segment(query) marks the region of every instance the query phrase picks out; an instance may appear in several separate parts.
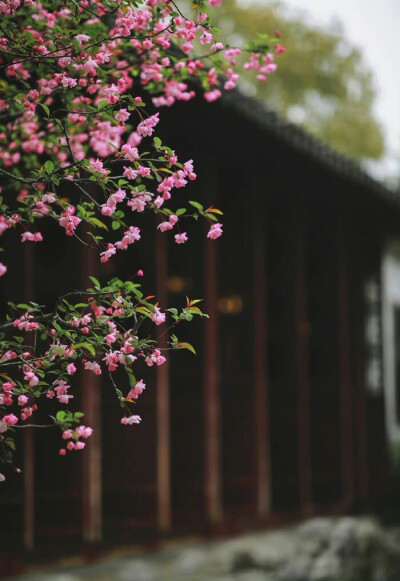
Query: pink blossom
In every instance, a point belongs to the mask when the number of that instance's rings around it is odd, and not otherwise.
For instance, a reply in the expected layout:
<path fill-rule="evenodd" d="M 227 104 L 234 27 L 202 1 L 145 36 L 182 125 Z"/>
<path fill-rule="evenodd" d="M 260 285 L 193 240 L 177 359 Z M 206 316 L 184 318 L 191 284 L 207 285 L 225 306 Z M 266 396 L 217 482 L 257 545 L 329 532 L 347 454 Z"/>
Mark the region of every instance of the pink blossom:
<path fill-rule="evenodd" d="M 131 145 L 127 143 L 127 144 L 123 145 L 121 149 L 121 151 L 125 154 L 124 157 L 130 161 L 133 162 L 140 157 L 139 156 L 138 150 L 136 147 L 132 147 Z"/>
<path fill-rule="evenodd" d="M 62 394 L 58 396 L 57 395 L 59 403 L 68 404 L 70 399 L 71 399 L 75 396 L 67 394 L 66 394 Z"/>
<path fill-rule="evenodd" d="M 122 202 L 125 198 L 126 196 L 126 191 L 120 188 L 118 188 L 114 194 L 112 194 L 111 198 L 112 198 L 118 203 Z"/>
<path fill-rule="evenodd" d="M 177 244 L 181 244 L 185 243 L 188 240 L 187 233 L 185 232 L 178 234 L 175 235 L 175 241 Z"/>
<path fill-rule="evenodd" d="M 24 232 L 21 236 L 21 241 L 23 242 L 28 241 L 32 241 L 34 242 L 43 240 L 41 233 L 39 232 L 34 233 L 27 231 L 28 232 Z"/>
<path fill-rule="evenodd" d="M 74 374 L 76 371 L 77 370 L 75 365 L 71 361 L 71 363 L 67 365 L 67 373 L 70 375 Z"/>
<path fill-rule="evenodd" d="M 128 120 L 131 115 L 125 108 L 121 108 L 115 116 L 115 118 L 117 121 L 124 122 Z"/>
<path fill-rule="evenodd" d="M 20 319 L 16 319 L 13 323 L 13 326 L 18 328 L 19 330 L 32 331 L 36 330 L 39 328 L 39 324 L 36 322 L 32 322 L 29 320 L 33 319 L 33 316 L 28 314 L 29 313 L 25 313 Z"/>
<path fill-rule="evenodd" d="M 161 353 L 159 349 L 154 349 L 154 350 L 150 355 L 145 358 L 145 361 L 148 366 L 152 366 L 155 364 L 158 366 L 164 364 L 166 360 L 166 358 L 165 357 L 161 355 Z"/>
<path fill-rule="evenodd" d="M 28 401 L 28 397 L 27 397 L 24 395 L 20 395 L 18 398 L 18 405 L 22 406 L 25 405 Z"/>
<path fill-rule="evenodd" d="M 74 434 L 72 430 L 70 429 L 66 429 L 68 430 L 64 430 L 62 436 L 63 439 L 70 439 L 74 438 Z"/>
<path fill-rule="evenodd" d="M 28 381 L 30 386 L 35 386 L 39 383 L 39 379 L 37 375 L 35 375 L 35 373 L 31 371 L 27 371 L 26 373 L 25 371 L 24 377 L 25 381 Z"/>
<path fill-rule="evenodd" d="M 206 31 L 204 31 L 200 37 L 199 40 L 201 44 L 209 44 L 212 40 L 213 37 L 212 34 Z"/>
<path fill-rule="evenodd" d="M 102 215 L 109 216 L 110 216 L 115 212 L 116 208 L 115 206 L 107 205 L 102 205 L 101 207 L 101 211 Z"/>
<path fill-rule="evenodd" d="M 132 168 L 126 167 L 124 165 L 124 170 L 123 175 L 127 177 L 131 180 L 135 180 L 137 178 L 138 172 L 136 171 Z"/>
<path fill-rule="evenodd" d="M 82 220 L 74 215 L 75 213 L 75 206 L 68 206 L 60 218 L 59 217 L 59 222 L 62 227 L 64 227 L 68 236 L 72 236 L 76 228 Z"/>
<path fill-rule="evenodd" d="M 222 234 L 222 224 L 218 223 L 214 223 L 216 224 L 212 224 L 210 228 L 208 234 L 207 232 L 207 237 L 211 239 L 215 239 L 221 236 Z"/>
<path fill-rule="evenodd" d="M 107 171 L 103 168 L 103 162 L 97 158 L 98 159 L 91 159 L 89 164 L 88 167 L 94 171 L 100 173 L 104 174 L 102 175 L 107 175 Z"/>
<path fill-rule="evenodd" d="M 172 225 L 169 221 L 165 221 L 161 223 L 156 227 L 162 232 L 164 232 L 173 229 L 173 223 Z"/>
<path fill-rule="evenodd" d="M 151 171 L 150 168 L 139 165 L 137 169 L 138 172 L 140 176 L 145 177 L 149 175 L 150 175 Z"/>
<path fill-rule="evenodd" d="M 86 362 L 84 367 L 86 370 L 90 370 L 97 375 L 98 375 L 102 374 L 100 365 L 98 363 L 91 361 L 87 361 L 89 362 Z"/>
<path fill-rule="evenodd" d="M 127 206 L 131 207 L 132 211 L 143 212 L 146 208 L 146 206 L 149 200 L 151 200 L 151 195 L 140 195 L 135 197 L 127 202 Z"/>
<path fill-rule="evenodd" d="M 139 124 L 137 128 L 137 133 L 142 136 L 149 136 L 153 133 L 154 127 L 158 124 L 159 120 L 159 113 L 157 113 L 149 117 L 140 123 Z"/>
<path fill-rule="evenodd" d="M 155 310 L 156 311 L 150 314 L 150 315 L 152 319 L 156 324 L 157 325 L 159 325 L 165 322 L 166 315 L 160 311 L 160 310 L 156 305 Z"/>
<path fill-rule="evenodd" d="M 125 417 L 121 418 L 121 424 L 125 425 L 129 425 L 138 424 L 141 422 L 141 417 L 137 415 L 131 415 L 133 416 Z"/>
<path fill-rule="evenodd" d="M 16 357 L 17 355 L 14 351 L 10 350 L 7 350 L 0 358 L 0 362 L 6 361 L 12 359 Z"/>
<path fill-rule="evenodd" d="M 101 255 L 100 261 L 103 263 L 107 262 L 111 257 L 113 255 L 116 253 L 116 249 L 114 245 L 110 243 L 109 243 L 107 247 L 107 250 L 99 254 Z"/>
<path fill-rule="evenodd" d="M 117 339 L 117 337 L 115 333 L 112 333 L 105 336 L 105 342 L 110 345 L 116 341 Z"/>
<path fill-rule="evenodd" d="M 62 447 L 59 451 L 59 455 L 63 456 L 66 455 L 66 450 L 63 448 Z"/>
<path fill-rule="evenodd" d="M 121 241 L 116 242 L 115 245 L 118 249 L 122 250 L 126 250 L 128 247 L 128 245 L 132 244 L 136 241 L 140 240 L 141 236 L 140 234 L 140 230 L 138 227 L 130 226 L 129 229 L 124 232 L 124 235 Z"/>
<path fill-rule="evenodd" d="M 221 92 L 219 89 L 215 89 L 211 91 L 209 91 L 204 93 L 204 97 L 208 102 L 212 102 L 220 98 L 222 93 Z"/>
<path fill-rule="evenodd" d="M 142 381 L 144 380 L 140 380 L 135 384 L 134 388 L 130 390 L 127 396 L 128 398 L 132 399 L 136 399 L 141 395 L 144 390 L 146 386 L 146 384 Z"/>
<path fill-rule="evenodd" d="M 90 427 L 86 427 L 83 425 L 79 425 L 75 430 L 77 436 L 87 438 L 91 436 L 93 432 L 93 429 Z"/>
<path fill-rule="evenodd" d="M 87 61 L 84 63 L 83 68 L 88 75 L 93 76 L 96 74 L 96 68 L 98 67 L 98 63 L 90 57 L 89 57 Z"/>
<path fill-rule="evenodd" d="M 4 422 L 8 425 L 15 425 L 18 421 L 18 419 L 13 413 L 6 415 L 2 418 Z"/>
<path fill-rule="evenodd" d="M 24 421 L 30 417 L 32 416 L 33 411 L 33 407 L 26 407 L 21 410 L 21 420 Z"/>
<path fill-rule="evenodd" d="M 85 34 L 79 34 L 75 36 L 75 38 L 79 43 L 86 42 L 90 40 L 90 36 L 89 36 Z"/>

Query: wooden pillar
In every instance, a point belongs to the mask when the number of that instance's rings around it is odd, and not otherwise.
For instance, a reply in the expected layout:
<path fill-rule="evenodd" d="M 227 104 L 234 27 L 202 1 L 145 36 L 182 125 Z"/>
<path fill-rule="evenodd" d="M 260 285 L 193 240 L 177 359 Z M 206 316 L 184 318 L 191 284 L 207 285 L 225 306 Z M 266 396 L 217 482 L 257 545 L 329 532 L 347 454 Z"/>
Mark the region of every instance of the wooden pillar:
<path fill-rule="evenodd" d="M 306 229 L 306 208 L 302 205 L 293 213 L 294 247 L 295 301 L 295 377 L 297 397 L 297 409 L 299 481 L 299 497 L 301 513 L 306 514 L 312 512 L 312 486 L 310 428 L 310 404 L 309 381 L 309 354 L 308 350 L 309 332 L 309 324 L 307 314 L 306 276 L 306 265 L 305 261 L 306 247 L 305 233 Z"/>
<path fill-rule="evenodd" d="M 350 506 L 353 502 L 354 498 L 354 461 L 353 440 L 352 407 L 351 364 L 351 355 L 349 309 L 348 293 L 349 293 L 347 272 L 346 249 L 346 239 L 342 228 L 340 226 L 338 243 L 339 271 L 339 374 L 341 433 L 341 467 L 342 489 L 343 499 L 346 507 Z"/>
<path fill-rule="evenodd" d="M 355 344 L 355 363 L 356 367 L 355 388 L 355 436 L 357 456 L 357 483 L 358 481 L 357 493 L 362 503 L 368 499 L 369 493 L 367 450 L 367 426 L 366 397 L 364 377 L 364 344 L 363 307 L 364 305 L 361 285 L 357 285 L 359 304 L 357 311 L 357 324 L 355 330 L 356 335 Z"/>
<path fill-rule="evenodd" d="M 33 428 L 27 428 L 24 432 L 24 461 L 23 465 L 24 481 L 24 542 L 25 548 L 29 551 L 33 550 L 34 546 L 35 514 L 35 466 L 34 461 L 35 457 L 34 434 Z M 28 242 L 25 247 L 24 257 L 25 267 L 25 298 L 26 302 L 34 300 L 34 245 Z M 27 343 L 32 344 L 33 337 L 28 334 Z"/>
<path fill-rule="evenodd" d="M 164 365 L 156 367 L 157 411 L 157 511 L 158 526 L 161 531 L 166 532 L 171 528 L 171 488 L 170 465 L 170 439 L 169 362 L 168 358 Z M 166 309 L 168 305 L 167 279 L 168 273 L 168 259 L 167 236 L 157 231 L 156 236 L 156 287 L 157 299 L 161 308 Z M 157 340 L 159 348 L 163 349 L 167 347 L 168 336 L 163 325 L 157 328 Z"/>
<path fill-rule="evenodd" d="M 85 415 L 84 420 L 85 424 L 93 428 L 93 433 L 87 445 L 83 459 L 83 493 L 82 497 L 83 507 L 83 540 L 89 543 L 100 542 L 102 538 L 102 438 L 101 430 L 102 424 L 102 409 L 101 392 L 102 384 L 100 376 L 90 373 L 85 373 L 82 383 L 82 408 Z M 84 288 L 90 285 L 89 275 L 97 276 L 98 272 L 98 255 L 95 249 L 83 248 L 83 268 L 82 279 Z"/>
<path fill-rule="evenodd" d="M 205 321 L 204 396 L 205 462 L 205 508 L 207 519 L 211 524 L 216 524 L 222 520 L 221 475 L 220 424 L 220 412 L 218 366 L 218 323 L 217 300 L 217 246 L 218 242 L 206 239 L 205 244 L 205 263 L 204 267 L 205 277 L 205 298 L 206 310 L 209 315 L 209 319 Z"/>
<path fill-rule="evenodd" d="M 255 437 L 257 493 L 257 513 L 260 518 L 267 516 L 271 509 L 271 472 L 270 449 L 270 421 L 269 412 L 267 347 L 268 343 L 267 318 L 266 243 L 265 229 L 266 225 L 266 210 L 263 195 L 258 198 L 258 213 L 254 217 L 254 342 L 254 351 L 253 368 L 255 396 L 254 401 Z"/>

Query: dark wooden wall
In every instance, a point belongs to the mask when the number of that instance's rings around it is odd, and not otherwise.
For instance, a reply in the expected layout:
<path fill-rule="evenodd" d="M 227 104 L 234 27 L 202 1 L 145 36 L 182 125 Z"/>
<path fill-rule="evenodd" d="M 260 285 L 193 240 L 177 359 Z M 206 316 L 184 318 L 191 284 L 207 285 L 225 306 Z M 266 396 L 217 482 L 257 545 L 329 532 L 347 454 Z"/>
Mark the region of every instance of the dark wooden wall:
<path fill-rule="evenodd" d="M 189 189 L 176 191 L 177 205 L 194 198 L 224 210 L 224 237 L 212 243 L 201 224 L 187 224 L 190 242 L 178 248 L 169 234 L 154 235 L 154 222 L 143 240 L 112 265 L 96 266 L 102 280 L 115 273 L 129 277 L 139 268 L 145 269 L 145 292 L 158 295 L 162 307 L 184 303 L 186 294 L 193 298 L 206 298 L 204 307 L 212 318 L 179 328 L 179 336 L 195 345 L 198 354 L 172 353 L 168 367 L 142 370 L 147 387 L 136 408 L 144 420 L 130 429 L 119 424 L 119 407 L 106 380 L 77 391 L 87 414 L 97 423 L 98 439 L 87 446 L 93 450 L 60 458 L 57 453 L 58 444 L 42 432 L 30 436 L 27 471 L 10 479 L 2 490 L 2 518 L 13 530 L 7 544 L 38 551 L 56 544 L 64 549 L 85 543 L 114 543 L 185 531 L 232 531 L 245 527 L 272 524 L 310 515 L 367 508 L 386 491 L 386 466 L 382 395 L 374 399 L 366 393 L 363 381 L 363 285 L 368 275 L 379 270 L 382 243 L 388 230 L 398 228 L 384 203 L 350 181 L 342 179 L 290 146 L 219 105 L 209 110 L 198 104 L 197 117 L 187 105 L 166 114 L 169 120 L 164 123 L 165 140 L 174 145 L 183 160 L 194 157 L 199 178 Z M 80 266 L 72 266 L 73 256 L 66 247 L 66 262 L 53 272 L 47 270 L 53 246 L 44 243 L 37 252 L 32 282 L 35 300 L 50 303 L 57 294 L 86 278 L 91 258 L 85 258 Z M 185 142 L 176 120 L 183 117 L 192 139 Z"/>

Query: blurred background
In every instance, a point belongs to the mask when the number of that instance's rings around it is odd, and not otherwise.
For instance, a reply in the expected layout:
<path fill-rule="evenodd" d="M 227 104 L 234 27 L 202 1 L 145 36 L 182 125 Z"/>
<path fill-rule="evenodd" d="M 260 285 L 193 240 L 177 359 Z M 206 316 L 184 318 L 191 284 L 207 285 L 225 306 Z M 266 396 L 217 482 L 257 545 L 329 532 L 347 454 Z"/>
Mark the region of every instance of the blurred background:
<path fill-rule="evenodd" d="M 288 53 L 279 61 L 279 74 L 273 75 L 264 84 L 251 80 L 249 73 L 241 84 L 242 90 L 263 100 L 292 122 L 297 123 L 341 153 L 359 160 L 370 173 L 395 187 L 399 182 L 400 136 L 400 82 L 398 72 L 400 64 L 400 41 L 398 33 L 400 18 L 400 4 L 395 0 L 338 0 L 333 3 L 316 0 L 294 0 L 278 1 L 224 0 L 221 7 L 215 11 L 215 17 L 225 39 L 233 45 L 254 39 L 258 32 L 280 30 Z"/>
<path fill-rule="evenodd" d="M 172 353 L 168 366 L 141 370 L 148 387 L 137 405 L 143 422 L 129 431 L 119 423 L 120 411 L 106 379 L 87 376 L 75 386 L 76 400 L 95 433 L 83 455 L 58 456 L 59 441 L 41 430 L 21 434 L 19 468 L 1 487 L 0 575 L 34 581 L 130 580 L 134 581 L 400 581 L 400 149 L 400 3 L 396 0 L 338 0 L 334 3 L 311 0 L 289 0 L 282 2 L 225 0 L 214 15 L 224 41 L 233 45 L 254 40 L 258 32 L 279 30 L 286 52 L 278 58 L 278 70 L 262 85 L 245 73 L 238 90 L 209 105 L 200 98 L 162 111 L 160 129 L 163 141 L 176 149 L 180 159 L 194 158 L 198 177 L 184 196 L 223 209 L 224 235 L 219 241 L 208 241 L 199 224 L 188 225 L 189 242 L 178 249 L 170 237 L 156 233 L 153 219 L 134 216 L 144 235 L 141 244 L 104 265 L 69 241 L 51 223 L 42 227 L 47 241 L 25 254 L 10 242 L 6 252 L 26 267 L 18 279 L 6 281 L 5 296 L 19 301 L 28 287 L 37 303 L 52 304 L 58 295 L 86 284 L 89 273 L 104 281 L 115 275 L 128 278 L 145 265 L 145 294 L 156 294 L 162 308 L 184 304 L 186 297 L 203 299 L 211 320 L 194 322 L 178 337 L 195 345 L 197 353 Z"/>

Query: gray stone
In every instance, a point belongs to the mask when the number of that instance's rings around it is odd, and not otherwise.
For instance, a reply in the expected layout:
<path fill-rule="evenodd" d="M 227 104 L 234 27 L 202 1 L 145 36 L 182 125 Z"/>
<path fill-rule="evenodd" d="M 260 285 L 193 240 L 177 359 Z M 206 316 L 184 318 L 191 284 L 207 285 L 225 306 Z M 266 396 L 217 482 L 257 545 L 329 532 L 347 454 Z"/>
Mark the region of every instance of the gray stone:
<path fill-rule="evenodd" d="M 339 557 L 333 552 L 327 551 L 318 557 L 311 566 L 309 577 L 309 581 L 344 581 L 343 575 L 346 575 L 342 568 L 342 564 Z"/>
<path fill-rule="evenodd" d="M 244 571 L 237 573 L 233 576 L 234 581 L 268 581 L 271 579 L 269 575 L 262 571 L 257 571 L 253 570 L 255 571 Z"/>
<path fill-rule="evenodd" d="M 400 529 L 386 530 L 371 518 L 319 518 L 300 525 L 275 531 L 244 535 L 234 539 L 206 544 L 182 544 L 155 554 L 114 558 L 96 564 L 22 576 L 19 581 L 400 581 Z"/>
<path fill-rule="evenodd" d="M 157 568 L 148 560 L 133 559 L 126 562 L 116 570 L 115 581 L 155 581 L 159 578 Z"/>

